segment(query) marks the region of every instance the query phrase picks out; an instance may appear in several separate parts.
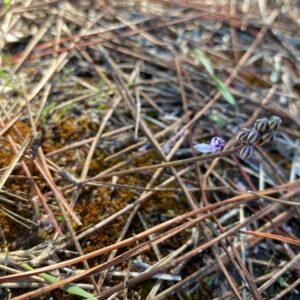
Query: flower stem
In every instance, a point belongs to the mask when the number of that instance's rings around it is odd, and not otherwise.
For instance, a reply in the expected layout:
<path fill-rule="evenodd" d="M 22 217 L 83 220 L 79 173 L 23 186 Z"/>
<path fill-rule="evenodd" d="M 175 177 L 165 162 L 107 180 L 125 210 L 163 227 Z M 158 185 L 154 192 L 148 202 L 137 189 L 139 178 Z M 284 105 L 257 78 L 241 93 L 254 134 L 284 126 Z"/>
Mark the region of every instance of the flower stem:
<path fill-rule="evenodd" d="M 82 182 L 101 179 L 108 178 L 115 176 L 121 176 L 143 171 L 148 170 L 152 170 L 161 168 L 177 166 L 202 161 L 208 160 L 216 158 L 225 156 L 229 156 L 238 151 L 242 148 L 239 146 L 217 153 L 216 153 L 205 155 L 195 157 L 191 158 L 174 161 L 157 164 L 141 167 L 136 168 L 132 168 L 127 170 L 118 171 L 106 174 L 100 174 L 95 176 L 91 178 L 89 178 Z"/>

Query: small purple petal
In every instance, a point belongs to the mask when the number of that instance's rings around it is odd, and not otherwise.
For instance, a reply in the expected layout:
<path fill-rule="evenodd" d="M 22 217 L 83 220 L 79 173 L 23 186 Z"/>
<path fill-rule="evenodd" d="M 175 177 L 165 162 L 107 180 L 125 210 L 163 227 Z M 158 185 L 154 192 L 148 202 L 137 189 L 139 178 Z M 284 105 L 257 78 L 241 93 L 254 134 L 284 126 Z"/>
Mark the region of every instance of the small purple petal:
<path fill-rule="evenodd" d="M 207 153 L 211 152 L 212 153 L 221 152 L 223 149 L 225 145 L 225 141 L 218 137 L 213 137 L 210 142 L 211 143 L 205 144 L 198 144 L 194 146 L 194 149 L 198 151 L 203 153 Z"/>
<path fill-rule="evenodd" d="M 224 140 L 218 137 L 213 137 L 211 140 L 210 144 L 212 149 L 212 152 L 221 152 L 223 149 L 225 145 L 225 144 Z"/>
<path fill-rule="evenodd" d="M 200 144 L 196 144 L 193 148 L 197 151 L 199 152 L 206 153 L 213 152 L 212 148 L 209 144 L 205 144 L 204 143 Z"/>

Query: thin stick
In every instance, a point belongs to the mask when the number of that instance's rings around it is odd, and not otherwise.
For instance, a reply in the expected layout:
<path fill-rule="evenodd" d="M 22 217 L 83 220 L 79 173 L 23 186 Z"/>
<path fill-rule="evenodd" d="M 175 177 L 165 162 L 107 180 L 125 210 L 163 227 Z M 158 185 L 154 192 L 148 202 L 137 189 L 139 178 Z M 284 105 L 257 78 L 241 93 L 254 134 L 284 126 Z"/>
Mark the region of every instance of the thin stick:
<path fill-rule="evenodd" d="M 38 274 L 42 272 L 46 272 L 62 267 L 80 262 L 85 259 L 89 259 L 93 258 L 110 251 L 124 246 L 128 246 L 129 244 L 138 240 L 146 237 L 150 234 L 154 233 L 170 226 L 173 224 L 177 224 L 192 217 L 211 210 L 213 215 L 216 214 L 215 210 L 221 207 L 224 208 L 227 204 L 231 207 L 233 205 L 237 205 L 242 202 L 246 202 L 255 200 L 257 198 L 250 194 L 239 196 L 226 200 L 205 206 L 194 210 L 174 218 L 163 223 L 155 226 L 146 231 L 142 232 L 119 243 L 103 248 L 87 254 L 83 256 L 49 266 L 37 269 L 26 273 L 29 276 Z M 0 283 L 9 281 L 14 280 L 18 280 L 23 279 L 27 275 L 23 274 L 21 275 L 12 275 L 0 277 Z M 282 189 L 286 189 L 289 184 L 285 184 L 274 189 L 270 189 L 262 192 L 261 191 L 260 198 L 262 194 L 275 193 Z M 300 180 L 296 181 L 292 185 L 299 184 Z M 300 207 L 300 202 L 296 204 Z M 263 213 L 267 213 L 266 211 Z"/>
<path fill-rule="evenodd" d="M 216 158 L 218 157 L 229 156 L 235 153 L 241 149 L 241 145 L 222 152 L 190 158 L 176 161 L 166 162 L 158 164 L 147 166 L 136 168 L 132 168 L 128 170 L 119 171 L 101 175 L 97 175 L 88 179 L 84 180 L 83 182 L 100 179 L 109 178 L 115 176 L 122 176 L 138 172 L 141 172 L 147 170 L 152 170 L 162 168 L 178 166 L 186 164 L 190 164 L 195 162 L 204 161 Z"/>
<path fill-rule="evenodd" d="M 2 176 L 0 180 L 0 190 L 1 190 L 9 176 L 23 155 L 25 151 L 26 150 L 30 140 L 30 135 L 28 135 L 24 141 L 21 147 L 21 148 L 8 167 Z"/>

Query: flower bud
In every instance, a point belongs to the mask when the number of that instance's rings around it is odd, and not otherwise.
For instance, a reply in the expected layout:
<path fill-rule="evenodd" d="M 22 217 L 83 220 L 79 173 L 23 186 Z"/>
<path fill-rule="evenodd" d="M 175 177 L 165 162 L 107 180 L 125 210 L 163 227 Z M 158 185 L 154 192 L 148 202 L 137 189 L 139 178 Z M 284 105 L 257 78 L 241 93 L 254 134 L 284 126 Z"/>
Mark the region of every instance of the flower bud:
<path fill-rule="evenodd" d="M 267 133 L 262 134 L 261 139 L 262 143 L 267 142 L 271 142 L 274 138 L 274 134 L 271 130 L 270 132 L 265 132 Z"/>
<path fill-rule="evenodd" d="M 247 160 L 245 159 L 249 159 L 252 156 L 254 149 L 252 145 L 248 144 L 244 146 L 243 146 L 241 150 L 240 151 L 240 156 L 241 158 Z"/>
<path fill-rule="evenodd" d="M 254 128 L 257 130 L 262 133 L 266 131 L 267 131 L 268 127 L 268 121 L 270 121 L 266 118 L 260 118 L 262 119 L 257 119 L 254 125 Z"/>
<path fill-rule="evenodd" d="M 282 122 L 280 117 L 276 116 L 271 116 L 268 122 L 268 126 L 270 128 L 268 129 L 275 130 L 280 126 L 281 122 Z"/>
<path fill-rule="evenodd" d="M 243 142 L 245 142 L 247 139 L 248 135 L 250 131 L 251 130 L 247 128 L 243 128 L 237 133 L 236 137 L 236 141 Z"/>
<path fill-rule="evenodd" d="M 247 142 L 251 144 L 255 144 L 259 142 L 260 141 L 260 137 L 261 137 L 259 132 L 257 130 L 253 129 L 249 132 L 249 133 L 247 137 Z"/>

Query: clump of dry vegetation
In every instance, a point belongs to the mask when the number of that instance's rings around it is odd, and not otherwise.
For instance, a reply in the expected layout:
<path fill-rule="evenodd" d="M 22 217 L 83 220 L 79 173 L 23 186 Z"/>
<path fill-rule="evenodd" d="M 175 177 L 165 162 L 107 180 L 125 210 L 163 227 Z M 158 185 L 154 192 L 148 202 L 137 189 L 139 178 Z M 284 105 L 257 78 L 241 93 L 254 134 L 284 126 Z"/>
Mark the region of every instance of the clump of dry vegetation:
<path fill-rule="evenodd" d="M 299 99 L 300 11 L 296 1 L 167 1 L 62 1 L 2 1 L 0 16 L 0 98 L 0 299 L 49 299 L 50 295 L 57 299 L 244 299 L 299 299 L 299 249 L 300 243 L 299 226 L 300 157 L 299 153 L 300 105 Z M 211 153 L 200 155 L 194 149 L 194 145 L 213 141 L 213 136 L 224 140 L 215 151 L 208 147 Z M 248 130 L 243 128 L 253 128 L 249 138 Z"/>

